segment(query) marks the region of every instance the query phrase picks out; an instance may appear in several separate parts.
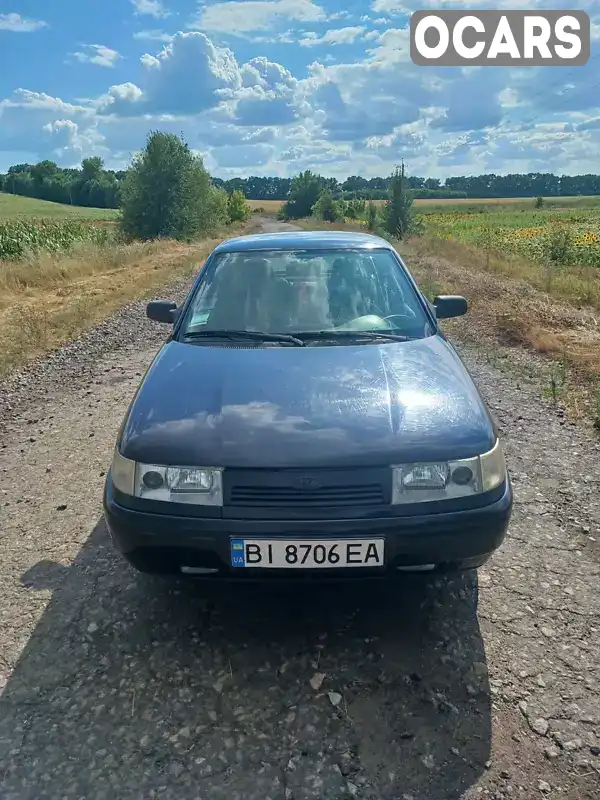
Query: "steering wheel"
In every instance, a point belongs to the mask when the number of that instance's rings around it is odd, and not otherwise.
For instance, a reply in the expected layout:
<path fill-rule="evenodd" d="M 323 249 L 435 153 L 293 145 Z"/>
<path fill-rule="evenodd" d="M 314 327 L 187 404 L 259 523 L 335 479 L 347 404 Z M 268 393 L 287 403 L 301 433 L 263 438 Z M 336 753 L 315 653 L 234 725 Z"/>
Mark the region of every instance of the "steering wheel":
<path fill-rule="evenodd" d="M 398 319 L 402 321 L 406 321 L 408 319 L 415 319 L 416 315 L 411 309 L 407 308 L 407 313 L 403 314 L 392 314 L 382 318 L 386 323 L 389 320 Z"/>

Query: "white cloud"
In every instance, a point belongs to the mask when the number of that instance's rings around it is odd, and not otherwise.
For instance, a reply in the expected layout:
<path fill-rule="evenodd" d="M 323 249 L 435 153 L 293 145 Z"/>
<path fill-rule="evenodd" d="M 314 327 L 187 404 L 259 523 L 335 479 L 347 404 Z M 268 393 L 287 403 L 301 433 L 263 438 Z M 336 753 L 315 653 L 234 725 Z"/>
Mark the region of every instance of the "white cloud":
<path fill-rule="evenodd" d="M 43 126 L 42 130 L 44 135 L 48 138 L 53 158 L 60 164 L 71 165 L 80 163 L 82 159 L 92 154 L 109 156 L 110 152 L 104 143 L 104 139 L 94 126 L 82 131 L 78 124 L 68 119 L 58 119 Z"/>
<path fill-rule="evenodd" d="M 213 151 L 212 155 L 220 167 L 229 168 L 233 168 L 262 166 L 268 163 L 275 151 L 275 146 L 268 144 L 241 144 L 237 143 L 235 146 L 219 148 L 217 151 Z"/>
<path fill-rule="evenodd" d="M 135 32 L 133 35 L 134 40 L 145 41 L 155 41 L 167 43 L 171 41 L 174 35 L 163 32 L 165 31 L 148 29 Z"/>
<path fill-rule="evenodd" d="M 304 84 L 307 100 L 317 112 L 325 134 L 330 141 L 351 142 L 363 140 L 371 136 L 384 136 L 392 133 L 396 127 L 419 120 L 421 107 L 431 104 L 432 91 L 426 86 L 426 72 L 417 68 L 405 69 L 400 80 L 397 69 L 392 65 L 372 62 L 340 65 L 326 67 L 318 62 L 310 66 L 311 77 Z"/>
<path fill-rule="evenodd" d="M 91 45 L 82 45 L 87 51 L 79 51 L 72 54 L 80 63 L 89 63 L 108 68 L 113 68 L 121 57 L 117 51 L 103 45 L 93 44 Z"/>
<path fill-rule="evenodd" d="M 163 18 L 170 16 L 170 12 L 165 8 L 161 0 L 131 0 L 133 6 L 137 15 L 145 15 L 153 17 L 157 19 Z"/>
<path fill-rule="evenodd" d="M 241 66 L 242 89 L 232 95 L 237 101 L 235 112 L 235 118 L 238 124 L 246 126 L 258 126 L 284 125 L 294 122 L 304 113 L 310 113 L 310 107 L 305 104 L 299 87 L 299 82 L 282 66 L 260 56 Z"/>
<path fill-rule="evenodd" d="M 504 86 L 505 74 L 498 71 L 481 69 L 467 74 L 451 83 L 444 93 L 445 113 L 432 121 L 430 126 L 447 131 L 468 131 L 479 130 L 499 125 L 503 117 L 503 111 L 498 97 Z M 473 98 L 477 98 L 477 102 L 473 102 Z"/>
<path fill-rule="evenodd" d="M 191 27 L 203 30 L 235 34 L 270 29 L 272 25 L 284 20 L 302 22 L 319 22 L 327 20 L 326 12 L 311 0 L 234 0 L 230 2 L 224 2 L 202 7 L 198 18 L 192 23 Z"/>
<path fill-rule="evenodd" d="M 0 30 L 24 33 L 33 32 L 45 27 L 47 27 L 47 23 L 41 20 L 28 19 L 17 13 L 2 13 L 0 16 Z"/>
<path fill-rule="evenodd" d="M 44 132 L 45 126 L 61 120 L 69 120 L 83 129 L 94 127 L 93 109 L 80 105 L 75 105 L 49 95 L 18 88 L 9 98 L 0 101 L 0 150 L 25 150 L 42 155 L 51 146 L 47 135 L 48 131 Z"/>
<path fill-rule="evenodd" d="M 104 98 L 103 112 L 126 115 L 143 113 L 156 114 L 175 114 L 190 115 L 218 105 L 225 90 L 233 91 L 241 88 L 240 70 L 233 54 L 229 49 L 216 47 L 205 35 L 199 32 L 179 33 L 156 57 L 146 54 L 141 59 L 143 69 L 142 84 L 140 88 L 132 84 L 124 84 L 126 91 L 119 87 L 111 87 L 110 96 Z"/>
<path fill-rule="evenodd" d="M 152 129 L 181 134 L 219 175 L 277 174 L 285 176 L 309 167 L 342 178 L 349 174 L 388 175 L 399 158 L 404 158 L 411 174 L 440 177 L 469 173 L 544 170 L 569 173 L 587 172 L 600 146 L 600 102 L 597 89 L 600 55 L 593 53 L 588 65 L 574 69 L 494 69 L 418 68 L 409 61 L 406 27 L 369 32 L 372 41 L 360 62 L 328 65 L 325 56 L 308 67 L 308 77 L 300 79 L 285 66 L 262 56 L 240 64 L 230 49 L 215 44 L 200 31 L 174 34 L 165 45 L 143 55 L 137 70 L 96 99 L 71 102 L 22 88 L 0 102 L 0 152 L 29 152 L 28 159 L 52 158 L 68 166 L 89 155 L 102 155 L 110 166 L 124 167 Z M 94 48 L 80 48 L 86 62 L 98 56 L 109 64 L 118 58 Z M 156 41 L 168 36 L 160 30 L 140 31 L 136 38 Z M 284 28 L 245 41 L 275 40 Z M 309 39 L 335 38 L 336 30 Z M 282 0 L 263 0 L 258 6 L 279 4 Z"/>
<path fill-rule="evenodd" d="M 370 57 L 371 61 L 388 65 L 401 62 L 410 62 L 410 36 L 409 27 L 401 29 L 391 28 L 378 35 L 376 41 L 378 46 L 372 49 L 367 50 L 367 53 Z"/>
<path fill-rule="evenodd" d="M 328 31 L 323 35 L 319 37 L 314 33 L 307 33 L 299 42 L 300 46 L 309 47 L 326 44 L 336 45 L 351 44 L 365 32 L 364 26 L 348 26 L 340 29 L 332 29 Z"/>

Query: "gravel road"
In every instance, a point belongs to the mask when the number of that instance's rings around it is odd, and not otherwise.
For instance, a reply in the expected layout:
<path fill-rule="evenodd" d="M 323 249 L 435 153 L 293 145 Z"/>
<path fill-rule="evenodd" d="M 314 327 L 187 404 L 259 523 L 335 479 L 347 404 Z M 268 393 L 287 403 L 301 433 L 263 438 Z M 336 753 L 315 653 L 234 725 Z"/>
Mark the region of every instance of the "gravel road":
<path fill-rule="evenodd" d="M 136 574 L 112 550 L 101 516 L 102 487 L 117 429 L 139 379 L 165 336 L 164 328 L 145 320 L 143 304 L 133 304 L 67 347 L 1 385 L 0 488 L 0 796 L 3 800 L 81 799 L 290 800 L 361 798 L 372 800 L 436 800 L 543 797 L 588 800 L 600 797 L 600 571 L 596 539 L 600 541 L 600 446 L 542 402 L 533 388 L 477 359 L 466 342 L 460 350 L 503 429 L 517 502 L 508 540 L 480 574 L 432 581 L 414 577 L 394 589 L 250 589 L 204 589 L 196 583 L 155 579 Z M 170 289 L 178 297 L 185 286 Z"/>

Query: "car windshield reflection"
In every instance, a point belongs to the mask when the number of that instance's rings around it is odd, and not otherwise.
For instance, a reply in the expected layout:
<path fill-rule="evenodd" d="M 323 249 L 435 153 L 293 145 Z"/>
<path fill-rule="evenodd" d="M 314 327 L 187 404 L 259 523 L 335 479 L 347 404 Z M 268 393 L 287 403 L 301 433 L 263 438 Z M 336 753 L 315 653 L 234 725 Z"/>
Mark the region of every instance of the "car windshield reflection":
<path fill-rule="evenodd" d="M 365 332 L 396 334 L 398 340 L 423 338 L 433 333 L 429 319 L 415 290 L 400 264 L 388 249 L 371 250 L 275 251 L 264 250 L 251 252 L 218 254 L 208 266 L 191 301 L 179 334 L 184 338 L 200 331 L 255 331 L 270 334 L 306 335 L 314 342 L 321 334 L 330 340 L 336 332 L 344 333 L 340 341 L 352 339 L 348 335 L 355 331 L 360 341 L 368 341 Z"/>

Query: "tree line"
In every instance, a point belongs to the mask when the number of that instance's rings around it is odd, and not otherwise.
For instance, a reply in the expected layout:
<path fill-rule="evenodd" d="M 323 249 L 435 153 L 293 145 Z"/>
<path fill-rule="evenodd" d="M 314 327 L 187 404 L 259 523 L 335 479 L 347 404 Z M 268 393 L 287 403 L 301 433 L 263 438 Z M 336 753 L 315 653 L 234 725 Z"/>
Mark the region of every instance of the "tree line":
<path fill-rule="evenodd" d="M 53 161 L 45 160 L 34 165 L 20 164 L 10 167 L 7 174 L 0 174 L 0 191 L 60 203 L 87 207 L 106 208 L 118 208 L 122 183 L 125 176 L 125 171 L 105 170 L 102 159 L 94 157 L 84 159 L 80 168 L 61 169 Z"/>
<path fill-rule="evenodd" d="M 34 165 L 20 164 L 10 167 L 6 174 L 0 174 L 0 191 L 73 205 L 104 208 L 118 208 L 126 171 L 107 170 L 99 157 L 84 159 L 80 168 L 62 169 L 48 159 Z M 410 176 L 405 179 L 415 198 L 466 198 L 600 195 L 600 175 L 557 176 L 551 173 L 536 173 L 501 175 L 491 173 L 477 176 L 450 177 L 445 180 Z M 211 177 L 213 185 L 229 194 L 237 190 L 250 200 L 289 200 L 293 178 L 251 176 L 227 180 Z M 377 177 L 368 179 L 360 176 L 350 176 L 343 181 L 319 176 L 322 183 L 335 200 L 386 200 L 389 194 L 391 177 Z"/>
<path fill-rule="evenodd" d="M 517 197 L 595 195 L 600 194 L 600 175 L 588 174 L 575 176 L 557 175 L 550 173 L 535 173 L 500 175 L 492 173 L 476 176 L 449 177 L 445 180 L 415 176 L 407 176 L 406 181 L 415 198 L 460 198 Z M 241 190 L 249 200 L 288 200 L 293 178 L 265 177 L 252 176 L 247 178 L 235 178 L 226 181 L 214 178 L 214 182 L 228 191 Z M 389 193 L 392 177 L 376 177 L 368 179 L 360 176 L 351 176 L 342 181 L 332 178 L 322 178 L 334 198 L 344 200 L 361 199 L 386 200 Z"/>

